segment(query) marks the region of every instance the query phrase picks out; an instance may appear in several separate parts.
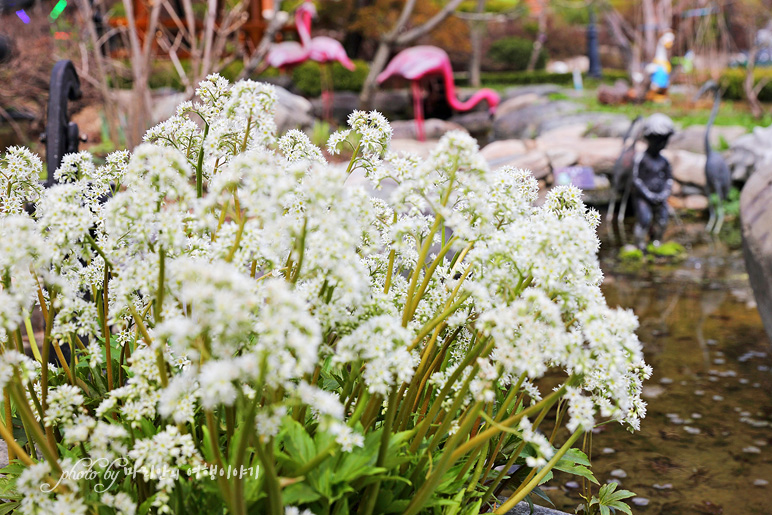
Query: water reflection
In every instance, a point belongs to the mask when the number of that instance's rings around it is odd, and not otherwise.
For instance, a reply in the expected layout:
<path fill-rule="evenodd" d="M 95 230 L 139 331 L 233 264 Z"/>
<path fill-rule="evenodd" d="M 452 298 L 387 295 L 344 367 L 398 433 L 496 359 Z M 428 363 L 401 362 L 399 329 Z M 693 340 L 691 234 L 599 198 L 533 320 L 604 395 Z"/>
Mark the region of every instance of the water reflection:
<path fill-rule="evenodd" d="M 633 506 L 634 513 L 661 514 L 771 514 L 768 485 L 772 478 L 772 347 L 763 329 L 745 273 L 741 251 L 714 240 L 704 240 L 703 224 L 685 224 L 670 235 L 689 248 L 689 258 L 679 265 L 644 266 L 636 270 L 626 269 L 616 258 L 617 248 L 604 244 L 601 259 L 606 278 L 603 287 L 609 304 L 632 308 L 640 319 L 639 335 L 644 344 L 646 358 L 656 371 L 643 392 L 650 406 L 640 432 L 633 436 L 615 424 L 601 427 L 593 436 L 593 464 L 599 481 L 615 480 L 639 495 Z M 580 501 L 579 492 L 565 487 L 568 476 L 557 476 L 548 492 L 558 508 L 571 513 Z"/>

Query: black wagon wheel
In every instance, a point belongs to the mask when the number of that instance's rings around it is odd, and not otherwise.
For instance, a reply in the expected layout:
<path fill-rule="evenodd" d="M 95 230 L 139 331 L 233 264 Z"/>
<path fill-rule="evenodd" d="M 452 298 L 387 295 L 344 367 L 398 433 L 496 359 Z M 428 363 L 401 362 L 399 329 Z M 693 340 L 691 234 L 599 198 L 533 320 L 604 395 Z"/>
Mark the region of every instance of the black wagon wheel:
<path fill-rule="evenodd" d="M 72 62 L 68 60 L 60 60 L 54 66 L 51 77 L 48 107 L 48 117 L 45 135 L 47 170 L 46 188 L 55 183 L 54 173 L 59 166 L 64 155 L 78 151 L 79 139 L 78 125 L 70 121 L 67 106 L 68 100 L 76 100 L 81 98 L 80 82 Z"/>

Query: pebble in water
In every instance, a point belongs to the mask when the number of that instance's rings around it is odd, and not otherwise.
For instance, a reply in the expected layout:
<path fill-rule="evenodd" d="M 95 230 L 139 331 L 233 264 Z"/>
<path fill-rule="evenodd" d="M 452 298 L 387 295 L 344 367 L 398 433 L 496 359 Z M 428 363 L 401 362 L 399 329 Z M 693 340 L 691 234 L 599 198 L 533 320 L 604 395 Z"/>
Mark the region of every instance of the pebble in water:
<path fill-rule="evenodd" d="M 696 435 L 701 433 L 701 430 L 699 428 L 688 426 L 684 426 L 684 430 L 688 433 L 691 434 Z"/>
<path fill-rule="evenodd" d="M 751 385 L 755 388 L 760 388 L 760 383 L 756 382 Z"/>
<path fill-rule="evenodd" d="M 770 369 L 770 367 L 765 365 L 760 365 L 757 367 L 759 371 L 769 371 Z"/>
<path fill-rule="evenodd" d="M 675 381 L 673 379 L 666 377 L 662 377 L 659 382 L 662 384 L 671 384 Z"/>
<path fill-rule="evenodd" d="M 749 382 L 750 381 L 746 378 L 740 378 L 739 381 L 740 384 L 747 385 Z"/>
<path fill-rule="evenodd" d="M 691 418 L 695 419 L 699 419 L 702 418 L 702 414 L 696 412 L 691 414 Z"/>
<path fill-rule="evenodd" d="M 767 444 L 769 443 L 765 440 L 764 440 L 756 439 L 758 440 L 754 440 L 754 444 L 757 446 L 761 447 L 769 445 Z"/>
<path fill-rule="evenodd" d="M 647 506 L 650 502 L 649 499 L 642 497 L 633 497 L 631 500 L 632 504 L 636 506 L 643 507 Z"/>
<path fill-rule="evenodd" d="M 566 488 L 571 490 L 575 490 L 580 488 L 580 484 L 576 481 L 569 481 L 564 484 Z"/>
<path fill-rule="evenodd" d="M 753 454 L 760 454 L 761 450 L 757 447 L 753 446 L 748 446 L 743 448 L 743 452 Z"/>
<path fill-rule="evenodd" d="M 667 484 L 654 484 L 653 487 L 654 488 L 658 490 L 666 490 L 674 488 L 672 487 L 674 486 L 670 483 L 665 483 Z"/>
<path fill-rule="evenodd" d="M 719 402 L 724 400 L 724 397 L 720 395 L 715 395 L 711 398 L 715 401 Z"/>
<path fill-rule="evenodd" d="M 718 358 L 714 359 L 713 363 L 717 365 L 722 365 L 726 363 L 725 359 L 721 358 Z"/>
<path fill-rule="evenodd" d="M 621 478 L 619 479 L 625 478 L 627 477 L 627 473 L 622 469 L 615 469 L 610 472 L 610 475 L 615 478 Z"/>
<path fill-rule="evenodd" d="M 601 450 L 602 454 L 613 454 L 616 452 L 615 449 L 608 447 L 606 447 Z"/>
<path fill-rule="evenodd" d="M 703 396 L 705 394 L 704 390 L 697 390 L 693 393 L 698 396 Z"/>
<path fill-rule="evenodd" d="M 715 345 L 719 342 L 717 340 L 713 339 L 709 339 L 707 340 L 706 341 L 707 345 Z"/>
<path fill-rule="evenodd" d="M 711 376 L 707 379 L 711 382 L 717 382 L 719 381 L 719 377 L 715 376 Z"/>
<path fill-rule="evenodd" d="M 763 479 L 757 479 L 753 481 L 753 485 L 755 486 L 759 486 L 761 487 L 766 486 L 770 483 L 767 480 Z"/>

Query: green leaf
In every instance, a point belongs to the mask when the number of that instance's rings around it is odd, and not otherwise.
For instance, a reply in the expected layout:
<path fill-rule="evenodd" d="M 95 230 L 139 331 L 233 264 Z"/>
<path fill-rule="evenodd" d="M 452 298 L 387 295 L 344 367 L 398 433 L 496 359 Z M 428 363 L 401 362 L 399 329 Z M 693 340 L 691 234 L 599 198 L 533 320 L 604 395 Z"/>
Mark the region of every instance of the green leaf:
<path fill-rule="evenodd" d="M 591 466 L 591 462 L 585 453 L 579 449 L 575 448 L 570 448 L 564 455 L 558 463 L 567 462 L 582 465 L 589 467 Z"/>
<path fill-rule="evenodd" d="M 565 463 L 561 460 L 555 465 L 555 469 L 575 475 L 583 477 L 597 485 L 601 484 L 597 480 L 593 474 L 591 470 L 583 465 L 577 465 L 569 463 Z"/>
<path fill-rule="evenodd" d="M 211 444 L 210 434 L 207 426 L 202 425 L 202 441 L 204 458 L 210 463 L 214 463 L 214 452 L 213 448 Z"/>
<path fill-rule="evenodd" d="M 301 482 L 290 485 L 282 490 L 282 498 L 285 505 L 298 505 L 306 503 L 310 503 L 320 499 L 321 495 L 305 482 Z"/>
<path fill-rule="evenodd" d="M 287 454 L 301 464 L 308 462 L 316 455 L 317 450 L 313 440 L 302 425 L 296 421 L 287 417 L 287 421 L 285 425 L 285 436 L 284 443 Z"/>
<path fill-rule="evenodd" d="M 5 503 L 1 505 L 0 506 L 0 515 L 4 515 L 10 513 L 12 513 L 20 504 L 20 502 L 8 502 L 10 503 Z"/>
<path fill-rule="evenodd" d="M 549 497 L 545 494 L 541 488 L 537 487 L 532 490 L 532 492 L 542 499 L 548 502 L 551 506 L 555 507 L 555 506 Z"/>

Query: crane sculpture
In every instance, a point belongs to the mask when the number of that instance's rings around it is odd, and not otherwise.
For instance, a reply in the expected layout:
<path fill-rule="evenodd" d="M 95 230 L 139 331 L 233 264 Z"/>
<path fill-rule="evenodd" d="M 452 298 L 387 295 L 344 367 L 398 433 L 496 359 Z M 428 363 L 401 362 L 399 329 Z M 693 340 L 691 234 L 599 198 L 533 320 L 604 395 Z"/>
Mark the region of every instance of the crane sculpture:
<path fill-rule="evenodd" d="M 710 144 L 710 131 L 718 112 L 721 95 L 719 85 L 710 79 L 701 88 L 695 97 L 695 101 L 709 91 L 714 91 L 714 99 L 711 114 L 706 127 L 704 144 L 706 153 L 705 176 L 706 181 L 705 188 L 709 203 L 709 218 L 706 228 L 710 233 L 719 234 L 724 218 L 724 202 L 728 195 L 731 182 L 731 176 L 729 168 L 722 155 L 714 150 Z"/>
<path fill-rule="evenodd" d="M 421 81 L 425 76 L 440 75 L 444 80 L 447 101 L 454 110 L 461 111 L 468 111 L 484 99 L 488 102 L 490 114 L 493 114 L 500 101 L 500 97 L 495 91 L 485 88 L 478 91 L 470 98 L 463 102 L 456 97 L 453 73 L 449 57 L 445 51 L 435 46 L 415 46 L 402 51 L 391 60 L 384 71 L 378 75 L 377 82 L 381 84 L 393 76 L 399 76 L 411 81 L 417 135 L 420 142 L 425 140 Z"/>

